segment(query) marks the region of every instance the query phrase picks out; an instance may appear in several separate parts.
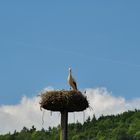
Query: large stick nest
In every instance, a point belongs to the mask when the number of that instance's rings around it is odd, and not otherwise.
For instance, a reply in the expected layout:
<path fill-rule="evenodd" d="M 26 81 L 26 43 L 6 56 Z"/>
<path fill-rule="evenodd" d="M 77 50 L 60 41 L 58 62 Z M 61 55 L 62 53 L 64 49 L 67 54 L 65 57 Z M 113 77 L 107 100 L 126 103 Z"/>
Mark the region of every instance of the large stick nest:
<path fill-rule="evenodd" d="M 63 90 L 56 91 L 54 90 L 52 91 L 46 91 L 41 94 L 41 96 L 40 107 L 48 110 L 55 111 L 64 111 L 71 112 L 78 111 L 82 111 L 89 107 L 89 104 L 86 98 L 80 91 L 72 90 L 69 91 Z"/>

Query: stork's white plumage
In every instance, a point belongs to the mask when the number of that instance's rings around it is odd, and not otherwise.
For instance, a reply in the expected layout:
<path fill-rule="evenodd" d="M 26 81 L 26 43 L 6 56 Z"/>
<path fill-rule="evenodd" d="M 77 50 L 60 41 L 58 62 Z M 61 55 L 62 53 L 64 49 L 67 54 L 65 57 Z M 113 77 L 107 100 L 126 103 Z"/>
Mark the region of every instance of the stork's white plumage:
<path fill-rule="evenodd" d="M 73 90 L 77 90 L 77 86 L 76 82 L 72 76 L 72 70 L 73 69 L 69 68 L 68 81 L 68 82 L 71 88 L 72 86 Z"/>

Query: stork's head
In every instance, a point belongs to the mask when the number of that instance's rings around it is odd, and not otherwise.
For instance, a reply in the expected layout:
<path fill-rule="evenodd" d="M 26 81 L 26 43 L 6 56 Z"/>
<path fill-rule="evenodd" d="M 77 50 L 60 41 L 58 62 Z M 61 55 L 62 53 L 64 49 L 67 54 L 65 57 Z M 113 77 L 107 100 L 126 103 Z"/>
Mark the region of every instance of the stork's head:
<path fill-rule="evenodd" d="M 69 72 L 72 72 L 72 70 L 73 69 L 69 68 Z"/>

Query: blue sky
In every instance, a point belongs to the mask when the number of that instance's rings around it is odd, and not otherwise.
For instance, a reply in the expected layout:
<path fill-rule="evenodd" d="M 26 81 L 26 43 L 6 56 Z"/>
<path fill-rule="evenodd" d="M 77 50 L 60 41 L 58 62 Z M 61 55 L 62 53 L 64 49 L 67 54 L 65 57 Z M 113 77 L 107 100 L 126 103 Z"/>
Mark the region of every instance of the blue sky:
<path fill-rule="evenodd" d="M 17 104 L 23 95 L 31 97 L 36 95 L 41 90 L 46 87 L 51 86 L 57 89 L 68 89 L 67 78 L 68 70 L 69 66 L 73 68 L 73 74 L 78 84 L 79 89 L 102 87 L 106 87 L 115 96 L 122 96 L 128 99 L 139 97 L 140 89 L 139 90 L 140 76 L 140 25 L 140 20 L 139 16 L 140 12 L 140 1 L 136 0 L 134 1 L 126 0 L 110 1 L 112 0 L 104 1 L 85 1 L 81 0 L 75 1 L 17 1 L 0 1 L 0 104 Z"/>

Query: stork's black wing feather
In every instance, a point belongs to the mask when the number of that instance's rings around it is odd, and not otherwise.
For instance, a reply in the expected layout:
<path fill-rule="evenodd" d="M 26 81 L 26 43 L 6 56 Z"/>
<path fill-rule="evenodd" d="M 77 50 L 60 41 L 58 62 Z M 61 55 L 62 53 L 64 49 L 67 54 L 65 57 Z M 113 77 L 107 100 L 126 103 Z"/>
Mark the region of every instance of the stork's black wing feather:
<path fill-rule="evenodd" d="M 73 81 L 73 84 L 75 85 L 76 91 L 77 89 L 77 85 L 75 81 Z"/>

